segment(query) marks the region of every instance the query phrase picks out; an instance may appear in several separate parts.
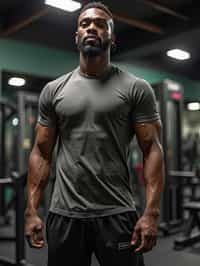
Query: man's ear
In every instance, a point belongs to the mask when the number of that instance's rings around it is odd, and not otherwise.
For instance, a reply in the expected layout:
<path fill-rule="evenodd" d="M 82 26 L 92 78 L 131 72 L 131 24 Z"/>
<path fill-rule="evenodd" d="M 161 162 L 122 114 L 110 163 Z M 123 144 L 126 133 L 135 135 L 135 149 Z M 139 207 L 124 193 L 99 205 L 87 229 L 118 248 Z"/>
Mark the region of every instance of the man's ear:
<path fill-rule="evenodd" d="M 78 44 L 78 32 L 76 32 L 75 35 L 75 43 Z"/>
<path fill-rule="evenodd" d="M 111 44 L 115 46 L 116 46 L 116 36 L 113 32 L 111 38 Z"/>
<path fill-rule="evenodd" d="M 116 41 L 116 37 L 114 33 L 112 33 L 111 40 L 111 50 L 112 54 L 115 53 L 115 52 L 117 48 Z"/>

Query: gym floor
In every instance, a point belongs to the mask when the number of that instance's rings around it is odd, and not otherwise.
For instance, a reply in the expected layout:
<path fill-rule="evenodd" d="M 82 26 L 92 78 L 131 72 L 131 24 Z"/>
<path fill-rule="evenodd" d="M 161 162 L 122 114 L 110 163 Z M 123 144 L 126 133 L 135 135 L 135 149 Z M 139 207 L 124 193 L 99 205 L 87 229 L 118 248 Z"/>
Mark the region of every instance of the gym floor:
<path fill-rule="evenodd" d="M 177 251 L 173 250 L 173 240 L 177 237 L 177 233 L 176 235 L 166 237 L 160 236 L 158 239 L 157 245 L 154 250 L 150 252 L 145 254 L 145 260 L 146 266 L 200 266 L 200 242 L 190 247 L 183 249 L 185 250 Z M 39 250 L 31 249 L 26 245 L 26 256 L 28 263 L 32 264 L 35 266 L 42 266 L 46 265 L 47 255 L 47 246 L 43 249 Z M 15 250 L 13 242 L 0 242 L 0 256 L 4 256 L 11 259 L 14 259 Z M 2 227 L 0 230 L 0 238 L 4 235 L 6 236 L 13 233 L 10 227 L 6 227 L 8 228 Z M 92 266 L 97 266 L 99 265 L 95 257 L 93 257 Z"/>

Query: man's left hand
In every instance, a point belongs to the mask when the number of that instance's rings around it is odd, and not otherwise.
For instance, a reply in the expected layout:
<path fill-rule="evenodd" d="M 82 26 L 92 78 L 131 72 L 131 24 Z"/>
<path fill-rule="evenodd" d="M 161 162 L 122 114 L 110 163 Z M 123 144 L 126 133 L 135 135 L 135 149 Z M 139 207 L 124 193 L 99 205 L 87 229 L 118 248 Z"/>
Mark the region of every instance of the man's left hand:
<path fill-rule="evenodd" d="M 141 252 L 141 253 L 149 251 L 156 245 L 157 235 L 157 220 L 155 217 L 148 215 L 143 215 L 138 221 L 135 226 L 134 231 L 132 236 L 131 245 L 135 245 L 137 246 L 135 250 L 133 251 L 137 252 Z"/>

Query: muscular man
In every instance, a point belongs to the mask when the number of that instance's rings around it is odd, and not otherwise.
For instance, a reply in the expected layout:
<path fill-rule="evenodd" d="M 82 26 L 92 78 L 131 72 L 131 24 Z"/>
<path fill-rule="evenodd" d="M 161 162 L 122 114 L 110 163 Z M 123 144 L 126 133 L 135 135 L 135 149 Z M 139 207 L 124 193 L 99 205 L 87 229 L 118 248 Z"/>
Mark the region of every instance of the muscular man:
<path fill-rule="evenodd" d="M 26 211 L 26 235 L 31 247 L 40 248 L 44 246 L 44 240 L 42 235 L 43 223 L 38 214 L 38 207 L 48 178 L 52 152 L 57 139 L 58 150 L 56 164 L 56 179 L 46 226 L 48 247 L 48 266 L 64 265 L 75 266 L 83 265 L 89 266 L 91 262 L 91 254 L 94 252 L 101 266 L 143 266 L 142 253 L 152 249 L 156 242 L 160 195 L 163 187 L 163 153 L 160 141 L 161 126 L 152 89 L 147 82 L 118 68 L 110 63 L 110 51 L 114 41 L 114 25 L 112 15 L 108 9 L 102 3 L 90 3 L 83 8 L 78 19 L 78 26 L 76 34 L 76 43 L 80 53 L 80 66 L 74 70 L 47 84 L 40 95 L 39 106 L 39 117 L 37 126 L 35 143 L 29 159 L 28 184 L 28 199 Z M 143 215 L 139 218 L 136 212 L 134 198 L 131 192 L 127 161 L 129 143 L 135 133 L 144 156 L 144 171 L 146 191 L 146 205 Z"/>

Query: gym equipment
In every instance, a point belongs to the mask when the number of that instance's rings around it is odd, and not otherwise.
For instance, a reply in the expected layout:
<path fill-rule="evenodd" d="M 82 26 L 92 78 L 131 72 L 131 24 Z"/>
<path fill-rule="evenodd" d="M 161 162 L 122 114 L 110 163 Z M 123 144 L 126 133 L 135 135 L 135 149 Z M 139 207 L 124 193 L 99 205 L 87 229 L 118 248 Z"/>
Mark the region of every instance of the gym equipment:
<path fill-rule="evenodd" d="M 7 125 L 10 121 L 13 116 L 16 112 L 16 105 L 6 98 L 1 96 L 0 101 L 0 176 L 3 177 L 8 176 L 10 173 L 10 169 L 15 170 L 13 166 L 17 159 L 14 160 L 14 164 L 13 162 L 7 148 L 8 144 L 12 142 L 11 139 L 12 132 L 8 130 Z M 2 186 L 0 186 L 0 225 L 7 224 L 9 223 L 9 216 L 6 215 L 6 185 Z"/>
<path fill-rule="evenodd" d="M 23 173 L 27 172 L 28 162 L 28 158 L 34 142 L 35 126 L 37 121 L 38 105 L 38 101 L 39 93 L 44 86 L 50 79 L 37 77 L 26 75 L 29 80 L 29 87 L 17 88 L 15 90 L 7 85 L 8 78 L 12 73 L 5 71 L 0 72 L 0 94 L 9 95 L 9 99 L 2 97 L 0 99 L 0 121 L 1 125 L 0 132 L 0 189 L 0 225 L 3 226 L 8 224 L 8 211 L 15 209 L 15 229 L 16 235 L 11 237 L 0 237 L 0 241 L 15 241 L 15 260 L 13 261 L 6 258 L 0 257 L 0 265 L 15 265 L 19 266 L 26 265 L 30 265 L 25 261 L 24 238 L 24 209 L 25 201 L 24 188 L 26 181 L 26 175 Z M 11 194 L 11 199 L 7 197 L 7 189 Z M 29 92 L 31 90 L 37 93 Z M 14 104 L 10 101 L 13 99 Z M 1 90 L 2 87 L 5 90 Z"/>
<path fill-rule="evenodd" d="M 178 237 L 174 242 L 174 249 L 176 250 L 180 250 L 197 242 L 200 242 L 200 216 L 199 218 L 200 210 L 200 204 L 199 202 L 191 201 L 189 202 L 184 204 L 183 207 L 184 209 L 189 211 L 190 213 L 190 215 L 188 219 L 185 223 L 185 225 L 183 228 L 183 232 L 182 236 Z M 198 228 L 198 232 L 193 232 L 193 229 L 197 226 Z"/>
<path fill-rule="evenodd" d="M 200 187 L 200 181 L 199 177 L 196 176 L 194 172 L 191 172 L 191 174 L 185 175 L 183 178 L 182 186 L 183 196 L 183 203 L 182 207 L 183 211 L 189 212 L 188 217 L 188 218 L 184 220 L 183 226 L 181 231 L 181 235 L 174 240 L 174 249 L 176 250 L 180 250 L 197 242 L 200 242 L 200 204 L 199 199 L 197 196 L 197 191 Z M 184 193 L 184 188 L 190 188 L 191 192 L 190 195 L 185 198 Z M 193 230 L 197 227 L 198 230 Z"/>
<path fill-rule="evenodd" d="M 14 241 L 15 243 L 15 259 L 14 261 L 10 259 L 4 257 L 0 257 L 0 264 L 8 266 L 13 265 L 17 266 L 21 266 L 30 265 L 26 262 L 25 255 L 25 249 L 24 228 L 24 218 L 25 200 L 24 189 L 26 177 L 26 173 L 20 176 L 15 171 L 10 178 L 4 178 L 0 179 L 0 186 L 4 185 L 8 185 L 12 188 L 15 195 L 15 237 L 0 237 L 0 241 Z"/>
<path fill-rule="evenodd" d="M 19 124 L 18 147 L 18 156 L 19 160 L 18 169 L 19 173 L 23 173 L 28 170 L 27 169 L 28 163 L 28 158 L 31 150 L 33 146 L 35 133 L 35 127 L 37 120 L 38 107 L 38 103 L 39 95 L 35 93 L 33 93 L 22 91 L 18 91 L 17 94 L 17 108 L 19 120 Z"/>

